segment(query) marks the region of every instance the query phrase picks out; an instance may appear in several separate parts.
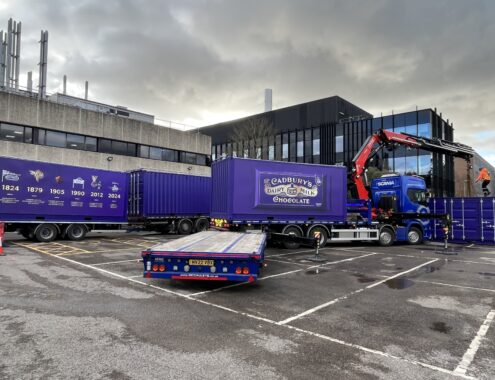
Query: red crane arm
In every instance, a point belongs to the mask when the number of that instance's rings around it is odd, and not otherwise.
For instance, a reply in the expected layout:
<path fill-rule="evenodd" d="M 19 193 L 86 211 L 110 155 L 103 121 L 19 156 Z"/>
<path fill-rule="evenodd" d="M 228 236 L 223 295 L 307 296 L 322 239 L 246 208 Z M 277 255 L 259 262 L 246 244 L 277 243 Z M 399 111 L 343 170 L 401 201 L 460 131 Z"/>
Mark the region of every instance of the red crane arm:
<path fill-rule="evenodd" d="M 397 144 L 414 148 L 420 148 L 428 151 L 446 154 L 450 154 L 457 157 L 462 157 L 469 161 L 474 154 L 473 148 L 459 143 L 455 143 L 439 139 L 430 139 L 423 137 L 409 135 L 390 131 L 383 129 L 368 137 L 356 155 L 353 160 L 352 176 L 352 180 L 356 187 L 359 198 L 365 200 L 369 199 L 369 195 L 364 182 L 363 176 L 366 169 L 366 165 L 371 156 L 375 154 L 386 145 L 391 144 Z M 374 144 L 378 144 L 377 148 Z"/>

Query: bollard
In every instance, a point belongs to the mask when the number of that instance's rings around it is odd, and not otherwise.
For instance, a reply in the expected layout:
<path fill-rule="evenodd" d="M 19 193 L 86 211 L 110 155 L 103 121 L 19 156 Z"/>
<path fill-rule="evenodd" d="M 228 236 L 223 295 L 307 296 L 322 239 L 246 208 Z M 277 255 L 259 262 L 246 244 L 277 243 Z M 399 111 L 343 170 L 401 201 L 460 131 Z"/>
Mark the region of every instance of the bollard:
<path fill-rule="evenodd" d="M 321 232 L 317 231 L 315 231 L 313 235 L 316 241 L 315 252 L 314 256 L 306 258 L 308 260 L 316 262 L 322 262 L 327 260 L 319 257 L 319 252 L 321 236 Z"/>
<path fill-rule="evenodd" d="M 321 232 L 317 231 L 314 234 L 314 236 L 316 240 L 315 260 L 318 260 L 319 258 L 319 251 L 321 235 Z"/>

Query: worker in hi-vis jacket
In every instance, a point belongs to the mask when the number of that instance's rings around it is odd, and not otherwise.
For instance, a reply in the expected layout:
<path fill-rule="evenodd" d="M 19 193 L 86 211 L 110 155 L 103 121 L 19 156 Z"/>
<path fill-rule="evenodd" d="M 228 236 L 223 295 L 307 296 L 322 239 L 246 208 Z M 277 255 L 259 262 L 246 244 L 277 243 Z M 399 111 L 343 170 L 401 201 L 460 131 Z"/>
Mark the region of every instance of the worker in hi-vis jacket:
<path fill-rule="evenodd" d="M 490 192 L 487 187 L 490 182 L 491 179 L 490 174 L 486 168 L 485 167 L 481 167 L 480 169 L 479 167 L 479 175 L 476 180 L 475 182 L 480 182 L 481 180 L 481 185 L 484 197 L 489 196 Z"/>

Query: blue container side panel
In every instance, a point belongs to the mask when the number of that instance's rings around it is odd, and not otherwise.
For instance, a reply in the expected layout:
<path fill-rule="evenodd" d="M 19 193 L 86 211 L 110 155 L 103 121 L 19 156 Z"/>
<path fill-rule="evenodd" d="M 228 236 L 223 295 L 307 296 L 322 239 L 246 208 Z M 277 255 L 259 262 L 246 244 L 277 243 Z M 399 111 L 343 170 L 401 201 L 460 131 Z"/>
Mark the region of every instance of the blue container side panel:
<path fill-rule="evenodd" d="M 131 196 L 131 216 L 135 216 L 151 218 L 180 217 L 208 216 L 210 211 L 211 178 L 207 177 L 188 175 L 146 171 L 142 170 L 131 173 L 131 178 L 134 178 L 134 187 Z"/>
<path fill-rule="evenodd" d="M 232 160 L 223 160 L 215 163 L 212 172 L 212 183 L 211 206 L 212 215 L 218 215 L 215 217 L 220 217 L 232 214 L 232 198 L 233 194 L 231 189 L 233 188 L 232 165 Z"/>
<path fill-rule="evenodd" d="M 213 197 L 212 217 L 224 219 L 235 222 L 268 222 L 287 221 L 300 222 L 304 221 L 345 222 L 347 214 L 346 208 L 347 200 L 347 171 L 345 167 L 339 166 L 316 165 L 237 158 L 228 158 L 217 162 L 212 165 Z"/>
<path fill-rule="evenodd" d="M 123 223 L 127 222 L 128 184 L 128 178 L 126 173 L 43 162 L 6 157 L 0 157 L 0 220 L 11 222 L 29 222 L 46 221 L 55 222 L 116 223 Z"/>
<path fill-rule="evenodd" d="M 436 198 L 430 200 L 430 207 L 433 213 L 446 213 L 450 215 L 452 221 L 452 225 L 449 234 L 449 239 L 454 242 L 467 242 L 485 244 L 495 244 L 495 198 L 491 197 L 481 198 L 473 198 Z M 433 222 L 433 238 L 436 240 L 442 240 L 444 235 L 439 222 Z"/>

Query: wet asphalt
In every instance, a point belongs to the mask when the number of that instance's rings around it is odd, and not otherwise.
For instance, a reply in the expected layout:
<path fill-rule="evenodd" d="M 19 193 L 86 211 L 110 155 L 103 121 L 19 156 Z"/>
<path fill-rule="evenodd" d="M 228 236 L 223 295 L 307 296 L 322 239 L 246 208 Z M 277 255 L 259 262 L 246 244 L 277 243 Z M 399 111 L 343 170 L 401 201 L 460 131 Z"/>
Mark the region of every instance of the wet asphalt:
<path fill-rule="evenodd" d="M 320 252 L 320 262 L 312 261 L 313 252 L 305 247 L 292 251 L 269 246 L 266 251 L 266 267 L 260 280 L 252 284 L 233 284 L 143 279 L 140 251 L 156 243 L 177 237 L 141 233 L 104 232 L 92 234 L 83 242 L 58 241 L 46 244 L 30 242 L 14 234 L 7 234 L 6 256 L 0 256 L 0 379 L 148 379 L 152 378 L 213 379 L 223 378 L 258 379 L 406 379 L 495 378 L 495 246 L 451 246 L 446 251 L 438 245 L 380 247 L 373 244 L 341 244 L 328 246 Z"/>

